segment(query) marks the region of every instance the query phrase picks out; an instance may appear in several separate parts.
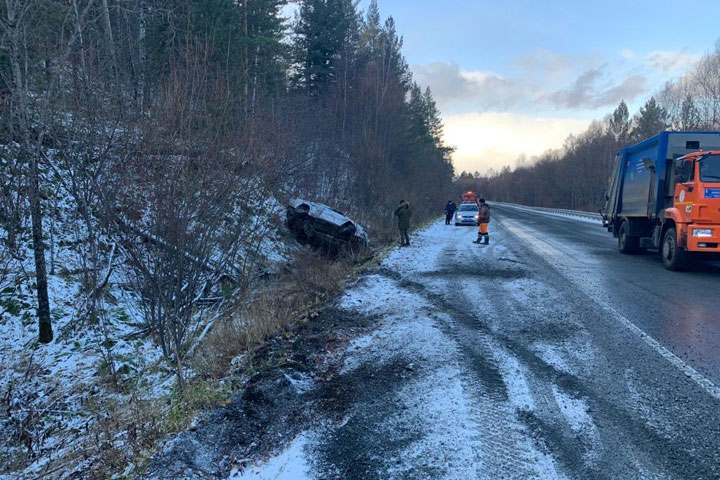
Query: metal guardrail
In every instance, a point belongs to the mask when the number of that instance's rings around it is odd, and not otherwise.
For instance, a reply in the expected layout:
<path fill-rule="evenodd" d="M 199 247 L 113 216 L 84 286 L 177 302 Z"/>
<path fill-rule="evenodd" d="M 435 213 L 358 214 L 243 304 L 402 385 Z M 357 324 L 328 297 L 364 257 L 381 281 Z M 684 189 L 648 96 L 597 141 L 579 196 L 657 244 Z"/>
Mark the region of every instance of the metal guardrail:
<path fill-rule="evenodd" d="M 500 205 L 506 205 L 512 207 L 517 207 L 530 210 L 543 211 L 545 212 L 563 215 L 587 218 L 595 220 L 602 220 L 602 216 L 600 213 L 596 213 L 584 211 L 578 211 L 566 209 L 561 209 L 541 207 L 533 207 L 522 205 L 510 203 L 498 202 L 491 202 Z"/>

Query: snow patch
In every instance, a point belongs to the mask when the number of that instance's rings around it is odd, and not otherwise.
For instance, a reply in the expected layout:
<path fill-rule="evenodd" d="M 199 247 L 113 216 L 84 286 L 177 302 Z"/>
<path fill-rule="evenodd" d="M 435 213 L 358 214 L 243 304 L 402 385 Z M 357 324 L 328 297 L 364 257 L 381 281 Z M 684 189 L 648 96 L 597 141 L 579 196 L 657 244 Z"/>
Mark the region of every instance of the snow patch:
<path fill-rule="evenodd" d="M 457 358 L 456 344 L 436 326 L 445 314 L 440 312 L 426 312 L 427 301 L 418 295 L 403 290 L 396 281 L 373 275 L 366 284 L 359 285 L 346 294 L 345 307 L 356 308 L 357 304 L 353 299 L 370 297 L 369 293 L 380 287 L 390 298 L 377 297 L 377 302 L 362 302 L 365 312 L 384 312 L 386 316 L 379 328 L 374 332 L 357 338 L 348 345 L 346 358 L 341 373 L 347 373 L 364 364 L 382 365 L 394 358 L 407 358 L 413 362 L 407 365 L 408 371 L 422 370 L 421 375 L 402 388 L 397 395 L 397 404 L 412 407 L 400 409 L 385 421 L 392 425 L 422 425 L 423 436 L 395 456 L 385 459 L 388 468 L 385 472 L 389 478 L 401 478 L 414 469 L 424 466 L 441 469 L 443 479 L 465 479 L 479 471 L 481 446 L 477 437 L 477 430 L 473 422 L 472 403 L 463 387 L 461 370 L 453 359 Z"/>
<path fill-rule="evenodd" d="M 556 290 L 545 284 L 537 280 L 529 278 L 521 278 L 508 281 L 504 283 L 504 287 L 508 292 L 518 303 L 531 306 L 534 309 L 551 312 L 554 312 L 559 304 L 560 296 Z"/>
<path fill-rule="evenodd" d="M 263 463 L 250 466 L 241 471 L 234 468 L 227 480 L 309 480 L 312 478 L 309 474 L 310 467 L 306 455 L 306 451 L 309 440 L 308 436 L 304 434 L 296 438 L 285 451 Z"/>
<path fill-rule="evenodd" d="M 560 390 L 557 385 L 553 385 L 552 390 L 555 399 L 561 412 L 572 430 L 577 433 L 587 429 L 594 428 L 594 424 L 591 417 L 588 412 L 588 406 L 583 400 L 573 397 Z"/>
<path fill-rule="evenodd" d="M 535 478 L 545 480 L 564 480 L 568 479 L 558 471 L 556 463 L 552 457 L 538 450 L 529 437 L 524 437 L 517 445 L 518 449 L 527 452 L 527 456 L 532 462 L 529 466 L 536 474 Z"/>
<path fill-rule="evenodd" d="M 441 478 L 463 480 L 474 475 L 481 470 L 479 455 L 482 447 L 477 435 L 477 431 L 472 419 L 472 406 L 463 388 L 461 374 L 457 366 L 452 365 L 434 370 L 406 387 L 400 393 L 399 398 L 408 403 L 415 403 L 412 411 L 408 413 L 414 423 L 423 425 L 425 432 L 423 438 L 415 442 L 399 455 L 403 462 L 395 468 L 388 471 L 391 478 L 400 478 L 414 468 L 421 465 L 429 465 L 443 469 Z"/>
<path fill-rule="evenodd" d="M 503 348 L 495 345 L 492 349 L 494 359 L 502 375 L 508 394 L 509 400 L 514 407 L 520 410 L 531 411 L 535 411 L 535 402 L 528 383 L 525 369 L 515 357 L 509 353 Z"/>
<path fill-rule="evenodd" d="M 585 463 L 593 463 L 597 461 L 600 456 L 602 440 L 599 432 L 589 412 L 588 406 L 584 400 L 569 395 L 561 390 L 556 384 L 552 386 L 553 395 L 561 413 L 572 431 L 576 434 L 578 439 L 583 441 L 587 447 L 583 455 Z"/>
<path fill-rule="evenodd" d="M 284 373 L 284 376 L 287 380 L 300 395 L 308 391 L 309 391 L 313 388 L 314 384 L 313 380 L 307 375 L 299 372 L 293 372 L 292 374 Z"/>
<path fill-rule="evenodd" d="M 564 350 L 559 346 L 543 342 L 535 342 L 533 345 L 533 350 L 536 355 L 549 365 L 559 371 L 571 374 L 574 373 L 573 369 L 567 359 Z"/>
<path fill-rule="evenodd" d="M 472 238 L 473 231 L 463 228 L 444 225 L 444 222 L 437 221 L 421 231 L 411 233 L 411 247 L 399 248 L 392 250 L 383 261 L 382 266 L 411 275 L 421 273 L 434 272 L 437 268 L 437 259 L 441 257 L 442 251 L 449 246 L 448 230 L 452 228 L 452 236 L 462 236 L 467 237 L 469 248 L 469 242 Z M 422 255 L 418 255 L 418 250 L 422 250 Z"/>
<path fill-rule="evenodd" d="M 384 315 L 409 310 L 414 311 L 429 307 L 429 303 L 419 295 L 400 287 L 397 281 L 380 275 L 370 275 L 356 284 L 353 288 L 346 291 L 339 301 L 339 306 L 344 309 L 371 315 Z"/>

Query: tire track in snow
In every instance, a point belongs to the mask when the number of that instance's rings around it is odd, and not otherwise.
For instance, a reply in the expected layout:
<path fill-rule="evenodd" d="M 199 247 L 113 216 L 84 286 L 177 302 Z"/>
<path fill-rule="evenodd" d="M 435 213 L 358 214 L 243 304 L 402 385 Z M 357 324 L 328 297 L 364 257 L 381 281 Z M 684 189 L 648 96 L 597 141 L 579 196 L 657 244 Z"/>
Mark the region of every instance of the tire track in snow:
<path fill-rule="evenodd" d="M 438 267 L 427 272 L 421 281 L 409 281 L 399 272 L 384 270 L 380 273 L 399 280 L 403 286 L 425 297 L 429 303 L 441 306 L 445 313 L 439 321 L 444 329 L 456 342 L 462 354 L 464 369 L 464 383 L 475 404 L 472 410 L 478 430 L 478 441 L 482 444 L 480 456 L 484 468 L 478 478 L 496 479 L 565 478 L 556 471 L 554 461 L 535 447 L 523 424 L 518 419 L 517 408 L 531 408 L 532 402 L 524 376 L 516 374 L 521 368 L 518 362 L 493 338 L 492 331 L 473 313 L 457 306 L 459 302 L 452 302 L 434 291 L 439 278 L 451 288 L 445 289 L 455 292 L 462 291 L 458 286 L 460 276 L 474 274 L 491 280 L 497 278 L 516 278 L 524 275 L 523 270 L 514 265 L 506 266 L 493 266 L 486 264 L 479 270 L 472 264 L 459 269 L 455 263 L 448 264 L 458 251 L 451 246 L 443 250 L 438 257 Z M 487 251 L 493 247 L 481 247 Z M 521 262 L 508 262 L 516 265 Z"/>
<path fill-rule="evenodd" d="M 453 269 L 455 275 L 447 277 L 448 290 L 463 299 L 456 304 L 472 307 L 462 309 L 453 316 L 452 335 L 464 353 L 466 366 L 466 383 L 476 402 L 474 413 L 480 429 L 480 440 L 483 446 L 482 458 L 485 469 L 481 478 L 493 479 L 566 478 L 557 469 L 553 459 L 537 449 L 525 426 L 518 420 L 518 411 L 534 411 L 534 400 L 527 383 L 524 368 L 513 355 L 509 352 L 495 339 L 491 326 L 497 313 L 490 309 L 476 313 L 477 303 L 469 300 L 463 288 L 463 282 L 469 279 L 457 276 L 457 269 Z M 487 261 L 487 257 L 504 255 L 504 248 L 499 249 L 493 245 L 479 247 L 485 255 L 476 255 L 474 259 L 486 275 L 478 275 L 475 281 L 480 283 L 489 296 L 495 295 L 493 284 L 496 278 L 511 278 L 524 276 L 523 270 L 516 267 L 523 263 L 506 257 L 510 266 L 496 266 Z"/>

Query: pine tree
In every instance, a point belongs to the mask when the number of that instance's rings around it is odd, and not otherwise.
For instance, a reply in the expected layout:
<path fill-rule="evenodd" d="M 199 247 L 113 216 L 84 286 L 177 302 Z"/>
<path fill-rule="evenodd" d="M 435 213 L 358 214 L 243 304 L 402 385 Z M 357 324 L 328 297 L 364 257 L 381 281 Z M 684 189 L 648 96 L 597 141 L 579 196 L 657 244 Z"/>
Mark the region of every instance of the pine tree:
<path fill-rule="evenodd" d="M 417 83 L 413 82 L 410 89 L 408 102 L 405 109 L 407 121 L 407 137 L 409 145 L 427 145 L 430 139 L 428 133 L 426 107 L 425 100 L 421 89 Z"/>
<path fill-rule="evenodd" d="M 635 119 L 634 125 L 631 136 L 634 141 L 640 141 L 655 135 L 667 127 L 666 120 L 667 115 L 664 109 L 658 105 L 652 96 L 641 109 Z"/>
<path fill-rule="evenodd" d="M 427 121 L 428 133 L 433 141 L 433 145 L 437 148 L 442 148 L 443 144 L 443 125 L 438 108 L 431 92 L 430 87 L 427 87 L 423 96 L 423 100 L 425 105 L 426 123 Z"/>
<path fill-rule="evenodd" d="M 609 121 L 609 131 L 620 145 L 624 145 L 628 140 L 630 129 L 629 110 L 623 99 L 614 111 Z"/>
<path fill-rule="evenodd" d="M 286 21 L 280 13 L 289 0 L 196 0 L 188 3 L 186 13 L 176 8 L 178 19 L 170 15 L 155 15 L 148 21 L 146 42 L 148 73 L 148 78 L 162 79 L 165 73 L 177 68 L 190 50 L 207 57 L 209 68 L 213 69 L 215 78 L 227 78 L 228 92 L 234 100 L 247 106 L 257 103 L 257 98 L 265 94 L 280 95 L 285 87 L 287 70 L 289 66 L 290 48 L 284 40 Z"/>
<path fill-rule="evenodd" d="M 250 83 L 250 91 L 253 98 L 262 93 L 268 93 L 279 94 L 285 87 L 286 72 L 289 66 L 289 47 L 283 42 L 286 26 L 285 21 L 280 14 L 282 8 L 287 4 L 289 0 L 246 0 L 246 6 L 248 10 L 247 23 L 248 24 L 245 41 L 248 47 L 248 79 Z"/>
<path fill-rule="evenodd" d="M 296 87 L 304 89 L 311 95 L 317 95 L 328 90 L 336 83 L 338 75 L 337 66 L 343 55 L 346 38 L 355 21 L 355 9 L 350 0 L 303 0 L 300 9 L 299 18 L 295 28 L 295 60 L 297 72 L 292 79 Z"/>
<path fill-rule="evenodd" d="M 369 54 L 373 54 L 377 48 L 379 38 L 381 31 L 381 20 L 377 0 L 372 0 L 369 6 L 363 25 L 361 36 L 361 47 L 366 50 Z"/>
<path fill-rule="evenodd" d="M 381 40 L 383 48 L 382 55 L 382 61 L 390 67 L 394 72 L 394 76 L 399 85 L 404 88 L 408 87 L 411 81 L 411 75 L 406 61 L 402 53 L 403 40 L 397 33 L 394 20 L 392 16 L 386 19 L 381 35 Z"/>
<path fill-rule="evenodd" d="M 701 121 L 700 114 L 691 95 L 689 93 L 682 102 L 680 117 L 680 128 L 684 130 L 698 130 L 701 126 Z"/>

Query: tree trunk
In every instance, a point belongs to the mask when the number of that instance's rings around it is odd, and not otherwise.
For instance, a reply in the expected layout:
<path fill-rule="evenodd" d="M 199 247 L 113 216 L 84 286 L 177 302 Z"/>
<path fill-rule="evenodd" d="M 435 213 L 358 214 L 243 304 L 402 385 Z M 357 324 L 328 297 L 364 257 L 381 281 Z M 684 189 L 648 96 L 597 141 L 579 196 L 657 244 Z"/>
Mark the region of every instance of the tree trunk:
<path fill-rule="evenodd" d="M 37 311 L 39 322 L 39 342 L 44 343 L 48 343 L 52 341 L 53 337 L 50 314 L 45 257 L 45 248 L 43 240 L 42 215 L 39 187 L 39 172 L 38 163 L 39 159 L 37 155 L 33 155 L 31 161 L 31 187 L 30 192 L 32 229 L 37 288 L 38 306 Z"/>
<path fill-rule="evenodd" d="M 111 61 L 112 68 L 116 71 L 117 69 L 114 41 L 112 30 L 112 26 L 110 16 L 108 2 L 107 0 L 102 0 L 101 5 L 102 9 L 103 23 L 103 27 L 105 31 L 107 46 Z"/>
<path fill-rule="evenodd" d="M 137 83 L 137 91 L 138 113 L 142 115 L 144 108 L 145 85 L 146 65 L 146 47 L 145 43 L 146 33 L 146 23 L 145 0 L 140 0 L 139 5 L 139 28 L 138 43 L 139 69 Z"/>
<path fill-rule="evenodd" d="M 24 32 L 23 18 L 24 8 L 31 8 L 30 3 L 6 1 L 7 33 L 10 45 L 10 60 L 13 78 L 12 95 L 14 102 L 14 116 L 20 131 L 21 143 L 21 155 L 30 160 L 30 188 L 31 218 L 36 275 L 38 306 L 37 311 L 39 323 L 39 343 L 49 343 L 53 340 L 47 284 L 47 279 L 43 233 L 39 182 L 40 178 L 39 169 L 40 151 L 42 143 L 42 135 L 35 143 L 31 138 L 31 128 L 29 115 L 28 94 L 25 76 L 20 64 L 26 65 L 27 46 L 21 42 L 21 32 Z"/>
<path fill-rule="evenodd" d="M 241 2 L 243 13 L 242 26 L 244 38 L 244 43 L 242 48 L 243 60 L 243 102 L 246 115 L 247 113 L 247 107 L 249 88 L 248 81 L 249 83 L 249 59 L 248 40 L 249 42 L 248 33 L 248 0 L 241 0 Z"/>
<path fill-rule="evenodd" d="M 55 276 L 55 225 L 58 211 L 57 206 L 57 196 L 53 200 L 53 204 L 51 216 L 50 235 L 50 274 Z"/>

